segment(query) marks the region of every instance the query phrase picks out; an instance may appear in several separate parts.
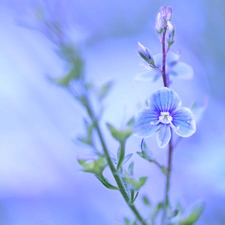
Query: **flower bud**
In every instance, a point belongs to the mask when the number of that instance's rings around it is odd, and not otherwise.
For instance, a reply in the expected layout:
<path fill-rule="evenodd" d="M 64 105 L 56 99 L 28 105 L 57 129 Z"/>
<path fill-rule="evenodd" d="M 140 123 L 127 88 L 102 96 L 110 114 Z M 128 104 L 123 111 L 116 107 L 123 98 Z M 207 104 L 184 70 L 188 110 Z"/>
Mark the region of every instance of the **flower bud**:
<path fill-rule="evenodd" d="M 150 51 L 139 42 L 138 43 L 138 49 L 137 51 L 140 55 L 146 62 L 152 66 L 154 66 L 154 60 L 151 54 L 150 55 Z"/>
<path fill-rule="evenodd" d="M 167 32 L 167 42 L 169 46 L 173 44 L 174 42 L 174 35 L 175 31 L 173 26 L 168 20 L 167 25 L 167 29 L 168 27 Z"/>
<path fill-rule="evenodd" d="M 172 16 L 172 8 L 170 7 L 167 8 L 166 16 L 166 20 L 169 21 L 171 20 Z"/>
<path fill-rule="evenodd" d="M 173 8 L 164 6 L 160 8 L 160 12 L 157 14 L 155 27 L 158 33 L 161 34 L 163 30 L 163 29 L 167 27 L 167 23 L 171 20 L 172 14 L 172 9 Z"/>
<path fill-rule="evenodd" d="M 156 22 L 155 27 L 158 33 L 160 34 L 162 31 L 164 27 L 163 24 L 164 26 L 164 22 L 162 18 L 161 17 L 161 13 L 158 13 L 157 17 L 156 18 Z"/>

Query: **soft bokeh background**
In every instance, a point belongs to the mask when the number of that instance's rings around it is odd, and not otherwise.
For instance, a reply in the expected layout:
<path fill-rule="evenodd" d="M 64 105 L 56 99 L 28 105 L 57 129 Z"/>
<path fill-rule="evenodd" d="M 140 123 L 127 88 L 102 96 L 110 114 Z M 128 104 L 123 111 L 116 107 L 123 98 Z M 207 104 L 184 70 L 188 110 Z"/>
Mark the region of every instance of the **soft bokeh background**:
<path fill-rule="evenodd" d="M 183 106 L 189 106 L 196 101 L 200 106 L 209 101 L 208 107 L 198 125 L 196 135 L 181 142 L 175 151 L 172 178 L 171 194 L 174 204 L 179 199 L 188 208 L 193 203 L 200 200 L 207 204 L 202 217 L 197 224 L 202 225 L 214 225 L 225 224 L 224 206 L 225 202 L 225 115 L 225 76 L 224 72 L 225 48 L 225 28 L 223 24 L 225 4 L 223 0 L 214 1 L 206 0 L 190 1 L 167 0 L 111 1 L 91 0 L 87 1 L 75 0 L 50 0 L 46 1 L 28 0 L 1 0 L 0 5 L 0 81 L 0 191 L 0 224 L 7 225 L 91 225 L 110 225 L 121 224 L 124 216 L 132 216 L 119 193 L 105 189 L 93 175 L 82 173 L 77 162 L 77 157 L 90 157 L 91 153 L 82 145 L 72 141 L 75 136 L 83 131 L 82 121 L 83 113 L 81 108 L 66 91 L 50 83 L 46 78 L 46 74 L 54 76 L 62 75 L 65 71 L 64 62 L 54 53 L 54 45 L 46 36 L 46 30 L 34 20 L 33 11 L 36 6 L 41 6 L 48 14 L 49 18 L 57 19 L 64 24 L 70 38 L 76 43 L 80 43 L 86 62 L 86 74 L 94 83 L 101 84 L 111 79 L 116 80 L 112 93 L 106 100 L 106 111 L 103 120 L 120 126 L 124 118 L 128 119 L 138 111 L 138 98 L 144 101 L 154 90 L 162 85 L 160 81 L 153 84 L 133 80 L 134 75 L 142 70 L 140 66 L 141 59 L 136 52 L 137 41 L 140 41 L 154 53 L 158 53 L 160 48 L 157 35 L 154 30 L 155 16 L 160 6 L 164 4 L 172 6 L 174 12 L 173 21 L 176 27 L 176 42 L 172 49 L 182 51 L 181 60 L 193 66 L 196 73 L 192 81 L 177 80 L 172 84 L 183 100 Z M 148 175 L 149 179 L 142 193 L 150 195 L 153 202 L 162 199 L 164 186 L 163 175 L 155 168 L 134 155 L 136 176 Z M 148 140 L 155 154 L 161 162 L 165 162 L 167 149 L 157 149 L 155 136 Z M 132 136 L 128 143 L 128 152 L 136 152 L 139 148 L 140 140 Z M 106 132 L 107 141 L 115 152 L 117 145 Z M 141 202 L 136 203 L 142 207 Z"/>

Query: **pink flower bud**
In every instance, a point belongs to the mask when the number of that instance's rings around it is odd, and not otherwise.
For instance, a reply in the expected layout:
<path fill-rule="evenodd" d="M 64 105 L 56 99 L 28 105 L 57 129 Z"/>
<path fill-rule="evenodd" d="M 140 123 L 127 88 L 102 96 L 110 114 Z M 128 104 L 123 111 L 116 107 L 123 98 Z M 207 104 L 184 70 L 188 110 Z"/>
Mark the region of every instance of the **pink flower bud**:
<path fill-rule="evenodd" d="M 166 20 L 169 21 L 171 20 L 172 16 L 172 8 L 170 7 L 167 8 L 166 16 Z"/>
<path fill-rule="evenodd" d="M 173 8 L 164 6 L 160 8 L 160 12 L 157 14 L 155 27 L 158 33 L 161 34 L 163 29 L 167 27 L 167 22 L 171 20 L 172 14 L 172 9 Z"/>
<path fill-rule="evenodd" d="M 162 18 L 161 17 L 161 13 L 158 13 L 157 18 L 156 16 L 156 20 L 155 27 L 158 33 L 161 33 L 164 27 L 163 24 L 164 24 Z"/>

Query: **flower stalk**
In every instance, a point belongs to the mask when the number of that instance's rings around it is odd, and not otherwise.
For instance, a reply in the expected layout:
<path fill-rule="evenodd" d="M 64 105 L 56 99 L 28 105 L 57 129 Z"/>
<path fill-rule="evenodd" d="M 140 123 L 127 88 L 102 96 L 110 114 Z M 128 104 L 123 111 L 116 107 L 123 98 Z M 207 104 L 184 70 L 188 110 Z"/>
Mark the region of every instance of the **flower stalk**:
<path fill-rule="evenodd" d="M 94 128 L 95 128 L 97 133 L 100 140 L 101 145 L 108 164 L 111 171 L 116 182 L 120 192 L 127 204 L 134 214 L 136 218 L 140 223 L 142 225 L 147 225 L 147 224 L 137 209 L 133 203 L 131 203 L 130 198 L 128 194 L 125 186 L 124 183 L 118 173 L 117 170 L 114 165 L 110 156 L 108 149 L 98 122 L 95 118 L 94 112 L 91 105 L 89 98 L 88 100 L 88 95 L 86 95 L 86 108 L 87 112 L 93 123 Z"/>
<path fill-rule="evenodd" d="M 166 27 L 163 29 L 162 38 L 162 70 L 161 68 L 162 72 L 162 75 L 164 87 L 169 87 L 168 84 L 168 80 L 166 74 L 166 56 L 167 54 L 166 49 L 166 45 L 165 41 L 167 28 Z"/>

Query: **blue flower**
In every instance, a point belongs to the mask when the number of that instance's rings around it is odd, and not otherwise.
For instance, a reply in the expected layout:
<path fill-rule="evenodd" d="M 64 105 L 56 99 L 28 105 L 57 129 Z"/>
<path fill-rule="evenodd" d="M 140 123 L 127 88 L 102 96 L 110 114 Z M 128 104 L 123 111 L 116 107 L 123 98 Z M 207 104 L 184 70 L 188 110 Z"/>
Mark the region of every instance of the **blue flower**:
<path fill-rule="evenodd" d="M 135 122 L 134 134 L 138 137 L 145 138 L 152 136 L 156 132 L 158 133 L 157 137 L 157 141 L 160 148 L 164 148 L 169 142 L 171 137 L 171 127 L 178 136 L 184 137 L 188 137 L 195 133 L 196 129 L 196 125 L 193 114 L 190 109 L 181 106 L 181 101 L 177 93 L 172 90 L 165 87 L 158 90 L 153 93 L 149 100 L 149 107 L 144 108 L 137 114 Z"/>
<path fill-rule="evenodd" d="M 171 79 L 177 77 L 177 78 L 186 79 L 192 79 L 194 72 L 193 73 L 193 68 L 187 64 L 183 62 L 179 62 L 180 55 L 172 51 L 169 51 L 167 55 L 166 62 L 166 66 L 167 76 Z M 145 81 L 155 81 L 162 77 L 160 69 L 161 69 L 162 65 L 162 53 L 158 53 L 152 57 L 154 62 L 155 67 L 149 66 L 148 64 L 144 64 L 145 69 L 146 70 L 136 75 L 135 78 L 136 80 Z"/>

